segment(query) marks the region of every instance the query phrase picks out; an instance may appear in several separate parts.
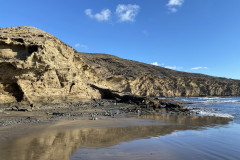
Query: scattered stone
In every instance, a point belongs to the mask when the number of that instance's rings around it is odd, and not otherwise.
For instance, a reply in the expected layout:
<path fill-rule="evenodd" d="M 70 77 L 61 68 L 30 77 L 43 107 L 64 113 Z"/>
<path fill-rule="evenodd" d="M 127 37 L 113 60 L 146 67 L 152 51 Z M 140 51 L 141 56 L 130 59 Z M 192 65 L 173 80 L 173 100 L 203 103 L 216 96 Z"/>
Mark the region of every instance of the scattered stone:
<path fill-rule="evenodd" d="M 138 116 L 141 116 L 141 112 L 142 111 L 138 110 L 137 111 Z"/>
<path fill-rule="evenodd" d="M 34 104 L 30 104 L 31 109 L 33 109 L 34 108 Z"/>
<path fill-rule="evenodd" d="M 64 116 L 66 114 L 62 113 L 54 112 L 51 114 L 54 116 Z"/>
<path fill-rule="evenodd" d="M 95 116 L 98 115 L 96 113 L 92 113 L 91 116 L 90 120 L 97 120 L 99 119 Z"/>
<path fill-rule="evenodd" d="M 23 109 L 19 109 L 18 111 L 27 112 L 31 112 L 33 110 L 28 108 L 27 109 L 25 108 L 21 108 Z"/>

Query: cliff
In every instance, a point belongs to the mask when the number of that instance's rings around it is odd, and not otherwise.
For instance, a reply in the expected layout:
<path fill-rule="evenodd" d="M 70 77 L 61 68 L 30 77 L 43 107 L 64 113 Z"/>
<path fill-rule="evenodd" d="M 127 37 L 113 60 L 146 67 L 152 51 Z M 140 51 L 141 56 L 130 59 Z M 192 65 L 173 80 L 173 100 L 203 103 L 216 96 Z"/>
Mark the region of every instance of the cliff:
<path fill-rule="evenodd" d="M 92 88 L 88 85 L 90 82 L 95 83 L 95 77 L 93 72 L 89 66 L 85 64 L 81 57 L 76 55 L 77 52 L 71 47 L 67 45 L 55 37 L 45 32 L 33 27 L 11 27 L 9 28 L 1 28 L 0 31 L 0 98 L 1 102 L 26 101 L 32 102 L 41 101 L 62 101 L 73 98 L 92 98 L 90 97 L 100 98 L 100 93 Z"/>
<path fill-rule="evenodd" d="M 88 64 L 105 80 L 106 86 L 118 91 L 123 92 L 129 92 L 136 95 L 148 96 L 167 97 L 187 97 L 210 96 L 240 96 L 240 80 L 236 80 L 216 77 L 200 74 L 190 73 L 177 71 L 161 67 L 138 62 L 124 59 L 115 56 L 104 54 L 77 53 L 82 56 L 84 61 Z"/>
<path fill-rule="evenodd" d="M 37 102 L 56 102 L 77 100 L 81 99 L 102 98 L 105 96 L 99 88 L 114 90 L 114 91 L 142 96 L 155 96 L 164 97 L 187 96 L 240 96 L 240 81 L 229 79 L 213 77 L 200 74 L 194 74 L 176 71 L 164 68 L 133 61 L 123 59 L 110 55 L 101 54 L 79 53 L 71 47 L 52 35 L 36 28 L 32 27 L 10 27 L 0 29 L 0 103 L 18 102 L 25 101 L 30 103 Z"/>

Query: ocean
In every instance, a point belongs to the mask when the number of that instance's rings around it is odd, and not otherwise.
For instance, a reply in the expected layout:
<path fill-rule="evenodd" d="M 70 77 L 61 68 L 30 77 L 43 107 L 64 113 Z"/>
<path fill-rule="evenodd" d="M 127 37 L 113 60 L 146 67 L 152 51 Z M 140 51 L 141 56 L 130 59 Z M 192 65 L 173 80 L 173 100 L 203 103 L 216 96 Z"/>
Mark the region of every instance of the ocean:
<path fill-rule="evenodd" d="M 199 113 L 200 116 L 214 116 L 231 118 L 234 122 L 239 124 L 240 122 L 240 97 L 193 97 L 189 98 L 172 98 L 175 100 L 184 103 L 188 106 L 188 108 L 194 109 L 195 111 Z"/>

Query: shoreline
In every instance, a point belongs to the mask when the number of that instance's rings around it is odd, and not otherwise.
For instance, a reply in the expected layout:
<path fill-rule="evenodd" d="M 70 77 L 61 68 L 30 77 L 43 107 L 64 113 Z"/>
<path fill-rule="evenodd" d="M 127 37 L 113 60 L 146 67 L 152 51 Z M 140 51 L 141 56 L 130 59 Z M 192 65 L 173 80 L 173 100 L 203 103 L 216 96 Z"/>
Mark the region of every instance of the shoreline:
<path fill-rule="evenodd" d="M 103 148 L 123 144 L 123 142 L 130 143 L 136 140 L 169 135 L 176 132 L 195 130 L 201 131 L 208 128 L 216 128 L 231 125 L 232 119 L 222 117 L 189 115 L 178 111 L 174 112 L 170 111 L 167 113 L 165 108 L 141 108 L 141 114 L 139 115 L 139 107 L 135 104 L 118 103 L 117 105 L 110 100 L 101 100 L 97 102 L 92 101 L 78 105 L 81 103 L 64 103 L 46 106 L 42 104 L 38 109 L 25 112 L 12 110 L 8 107 L 0 114 L 1 120 L 5 119 L 5 122 L 17 122 L 4 126 L 0 127 L 0 158 L 15 160 L 36 159 L 46 160 L 51 159 L 68 159 L 80 149 L 85 147 L 94 148 Z M 3 117 L 4 112 L 8 114 Z M 95 105 L 100 103 L 100 106 Z"/>
<path fill-rule="evenodd" d="M 93 121 L 85 118 L 81 118 L 76 120 L 61 120 L 51 123 L 25 124 L 2 127 L 0 129 L 0 152 L 1 158 L 14 160 L 15 159 L 21 160 L 30 159 L 48 160 L 49 159 L 55 160 L 59 159 L 70 159 L 70 156 L 82 148 L 102 148 L 111 147 L 120 144 L 126 143 L 141 139 L 149 139 L 152 137 L 156 137 L 170 135 L 178 131 L 182 131 L 195 130 L 200 132 L 205 129 L 222 127 L 230 124 L 231 120 L 227 118 L 219 117 L 212 117 L 169 115 L 164 114 L 160 115 L 148 115 L 129 117 L 120 117 L 116 118 L 100 116 L 98 120 Z"/>
<path fill-rule="evenodd" d="M 169 134 L 174 131 L 177 130 L 202 129 L 208 127 L 223 126 L 231 124 L 233 121 L 229 118 L 210 116 L 192 116 L 180 115 L 158 114 L 150 114 L 148 115 L 141 115 L 143 116 L 131 115 L 121 116 L 113 118 L 114 117 L 99 116 L 97 120 L 90 120 L 89 117 L 81 117 L 74 120 L 64 119 L 58 119 L 54 121 L 41 121 L 37 123 L 23 123 L 1 127 L 0 128 L 0 144 L 4 142 L 11 142 L 19 138 L 25 137 L 36 134 L 47 132 L 57 131 L 78 130 L 90 129 L 113 128 L 138 127 L 136 126 L 143 127 L 158 126 L 163 128 L 170 126 L 171 130 L 166 131 L 162 130 L 160 131 L 165 133 L 165 132 Z"/>
<path fill-rule="evenodd" d="M 0 105 L 3 109 L 0 113 L 0 137 L 4 137 L 3 135 L 8 132 L 8 135 L 10 132 L 10 137 L 19 137 L 16 135 L 24 135 L 28 133 L 33 133 L 36 131 L 42 131 L 50 129 L 58 128 L 60 126 L 67 128 L 74 128 L 74 124 L 82 129 L 83 128 L 87 128 L 120 127 L 127 127 L 133 125 L 156 125 L 175 124 L 179 123 L 177 119 L 184 119 L 181 125 L 185 125 L 186 120 L 192 121 L 190 120 L 196 121 L 197 119 L 201 119 L 204 121 L 201 125 L 219 124 L 218 120 L 220 119 L 220 125 L 221 123 L 221 119 L 229 123 L 233 120 L 229 118 L 210 116 L 199 116 L 195 113 L 188 110 L 176 108 L 176 110 L 168 110 L 165 108 L 156 108 L 152 107 L 142 108 L 135 104 L 120 103 L 116 104 L 113 100 L 90 100 L 92 101 L 73 103 L 69 102 L 56 104 L 37 104 L 38 108 L 30 111 L 18 111 L 14 109 L 15 104 L 8 104 L 7 106 L 3 107 Z M 170 102 L 168 103 L 173 104 L 180 105 L 182 104 Z M 157 123 L 154 121 L 159 121 Z M 172 117 L 172 119 L 168 117 Z"/>
<path fill-rule="evenodd" d="M 137 99 L 132 98 L 132 101 L 128 99 L 128 102 L 117 102 L 116 100 L 98 99 L 88 100 L 76 102 L 50 103 L 35 103 L 34 106 L 18 103 L 0 104 L 0 127 L 22 124 L 35 124 L 43 122 L 53 122 L 61 120 L 75 120 L 81 118 L 92 120 L 97 120 L 100 116 L 107 117 L 117 118 L 120 117 L 126 117 L 129 115 L 142 115 L 161 114 L 184 115 L 191 115 L 198 114 L 186 108 L 185 104 L 179 103 L 175 103 L 171 100 L 168 101 L 164 100 L 156 100 L 148 98 L 135 98 Z"/>
<path fill-rule="evenodd" d="M 114 125 L 118 126 L 118 122 L 124 121 L 127 125 L 133 116 L 136 119 L 150 119 L 147 117 L 163 117 L 164 120 L 169 116 L 174 116 L 185 117 L 185 119 L 190 119 L 194 117 L 202 117 L 188 109 L 186 109 L 184 104 L 176 103 L 172 100 L 168 101 L 165 100 L 161 101 L 162 107 L 157 107 L 148 105 L 142 106 L 135 103 L 118 103 L 114 100 L 107 100 L 101 99 L 99 100 L 92 100 L 79 102 L 51 103 L 36 103 L 34 109 L 30 110 L 27 108 L 21 107 L 18 111 L 16 107 L 19 104 L 0 104 L 0 130 L 12 130 L 22 128 L 31 128 L 39 129 L 48 127 L 53 126 L 59 123 L 66 124 L 83 123 L 95 125 L 93 124 L 99 124 L 99 127 L 104 127 L 104 125 L 99 122 L 101 121 L 107 124 L 110 122 L 115 122 L 116 124 L 112 123 L 111 127 L 115 127 Z M 217 119 L 221 117 L 212 117 L 212 119 Z M 233 121 L 230 118 L 225 118 L 229 121 Z M 169 108 L 166 108 L 167 104 Z M 164 103 L 165 107 L 163 107 Z M 0 135 L 2 135 L 1 131 Z"/>

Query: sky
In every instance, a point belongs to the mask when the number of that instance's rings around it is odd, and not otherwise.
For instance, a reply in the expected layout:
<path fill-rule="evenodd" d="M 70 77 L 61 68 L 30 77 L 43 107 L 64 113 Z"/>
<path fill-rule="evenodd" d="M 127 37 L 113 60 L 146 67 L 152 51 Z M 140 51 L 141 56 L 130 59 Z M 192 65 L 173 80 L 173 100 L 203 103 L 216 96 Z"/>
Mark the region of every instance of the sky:
<path fill-rule="evenodd" d="M 187 72 L 200 73 L 215 76 L 236 79 L 240 79 L 240 0 L 0 0 L 0 27 L 21 26 L 34 26 L 50 33 L 57 37 L 80 52 L 97 53 L 105 53 L 115 55 L 122 58 L 129 59 L 176 70 Z"/>

